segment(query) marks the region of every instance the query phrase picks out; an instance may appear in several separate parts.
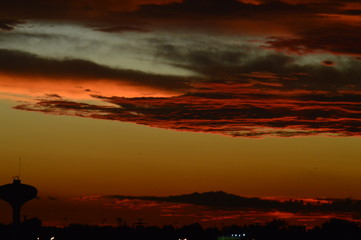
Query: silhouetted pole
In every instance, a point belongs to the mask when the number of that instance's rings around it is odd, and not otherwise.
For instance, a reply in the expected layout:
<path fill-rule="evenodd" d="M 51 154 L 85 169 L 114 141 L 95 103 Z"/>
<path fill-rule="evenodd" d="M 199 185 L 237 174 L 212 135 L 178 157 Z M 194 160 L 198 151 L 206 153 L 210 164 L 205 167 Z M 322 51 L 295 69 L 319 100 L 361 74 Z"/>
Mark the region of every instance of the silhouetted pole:
<path fill-rule="evenodd" d="M 13 210 L 13 225 L 15 233 L 15 239 L 17 239 L 17 235 L 19 230 L 20 222 L 20 213 L 22 205 L 28 201 L 36 197 L 38 192 L 36 188 L 32 186 L 24 184 L 22 184 L 19 177 L 15 177 L 12 184 L 8 184 L 1 186 L 0 187 L 0 199 L 2 199 L 11 205 L 11 206 Z"/>
<path fill-rule="evenodd" d="M 138 220 L 137 218 L 138 222 L 134 223 L 134 225 L 136 229 L 140 229 L 144 228 L 144 227 L 146 223 L 144 221 L 143 223 L 143 218 L 138 218 Z"/>
<path fill-rule="evenodd" d="M 119 218 L 116 218 L 117 222 L 117 227 L 121 227 L 123 222 L 123 219 L 121 217 L 117 217 Z"/>

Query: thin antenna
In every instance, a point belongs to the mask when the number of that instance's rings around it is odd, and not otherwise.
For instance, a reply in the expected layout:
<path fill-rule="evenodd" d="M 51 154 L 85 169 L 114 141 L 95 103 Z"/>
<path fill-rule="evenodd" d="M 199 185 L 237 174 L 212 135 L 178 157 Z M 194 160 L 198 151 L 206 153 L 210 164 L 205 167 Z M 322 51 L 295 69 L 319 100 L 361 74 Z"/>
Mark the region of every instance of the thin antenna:
<path fill-rule="evenodd" d="M 19 157 L 19 169 L 18 176 L 20 180 L 21 172 L 21 157 Z"/>
<path fill-rule="evenodd" d="M 19 161 L 18 164 L 19 162 L 18 171 L 18 175 L 13 177 L 13 181 L 16 182 L 20 182 L 21 170 L 21 159 L 22 161 L 21 157 L 19 157 Z"/>

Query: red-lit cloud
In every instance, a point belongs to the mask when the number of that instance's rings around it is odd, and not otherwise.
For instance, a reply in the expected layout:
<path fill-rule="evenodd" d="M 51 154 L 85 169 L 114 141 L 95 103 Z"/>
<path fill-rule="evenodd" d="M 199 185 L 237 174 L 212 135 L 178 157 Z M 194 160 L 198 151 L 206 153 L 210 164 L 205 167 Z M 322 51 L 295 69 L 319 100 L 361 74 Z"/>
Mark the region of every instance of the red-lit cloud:
<path fill-rule="evenodd" d="M 61 114 L 129 122 L 155 127 L 184 131 L 204 132 L 243 137 L 281 136 L 286 137 L 325 134 L 335 136 L 359 136 L 361 132 L 360 126 L 361 106 L 361 95 L 359 90 L 353 93 L 334 92 L 317 90 L 283 90 L 283 83 L 277 83 L 277 78 L 274 84 L 269 83 L 270 79 L 262 80 L 264 76 L 255 74 L 253 78 L 246 79 L 243 83 L 234 81 L 220 82 L 205 82 L 192 89 L 189 93 L 183 95 L 170 97 L 149 97 L 135 98 L 92 96 L 96 99 L 106 102 L 106 106 L 83 103 L 58 99 L 42 99 L 34 104 L 23 104 L 16 107 L 17 109 L 35 111 L 53 114 Z M 298 80 L 290 80 L 285 81 L 300 81 Z"/>
<path fill-rule="evenodd" d="M 319 0 L 279 1 L 195 0 L 173 1 L 56 1 L 49 2 L 40 0 L 26 1 L 17 0 L 0 2 L 0 13 L 6 11 L 5 17 L 11 13 L 16 20 L 0 20 L 1 40 L 8 49 L 0 49 L 0 89 L 5 95 L 18 94 L 32 98 L 29 102 L 21 103 L 15 109 L 129 122 L 155 127 L 184 131 L 202 132 L 244 137 L 280 136 L 287 137 L 325 134 L 333 136 L 359 136 L 361 132 L 360 123 L 361 78 L 359 5 L 354 1 L 325 1 Z M 51 21 L 54 26 L 32 25 L 33 18 L 41 22 Z M 77 28 L 67 29 L 62 20 L 78 23 Z M 57 27 L 58 22 L 62 22 L 62 34 L 49 30 Z M 69 53 L 55 51 L 58 45 L 67 47 Z M 48 44 L 42 49 L 36 44 L 28 48 L 24 47 L 34 42 Z M 73 33 L 84 30 L 84 36 Z M 127 41 L 119 44 L 116 38 Z M 25 8 L 17 8 L 21 2 Z M 90 103 L 81 100 L 95 100 Z"/>

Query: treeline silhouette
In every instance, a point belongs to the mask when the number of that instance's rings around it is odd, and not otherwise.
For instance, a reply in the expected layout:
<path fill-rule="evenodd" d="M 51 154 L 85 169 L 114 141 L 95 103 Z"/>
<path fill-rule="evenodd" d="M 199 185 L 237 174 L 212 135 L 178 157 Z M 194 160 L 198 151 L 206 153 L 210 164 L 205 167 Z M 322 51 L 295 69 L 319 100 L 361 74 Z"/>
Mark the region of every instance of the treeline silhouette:
<path fill-rule="evenodd" d="M 255 224 L 239 226 L 235 225 L 218 228 L 204 228 L 198 223 L 182 226 L 177 228 L 171 225 L 166 225 L 162 227 L 152 226 L 128 226 L 125 224 L 119 227 L 72 224 L 64 228 L 56 227 L 43 227 L 40 220 L 36 218 L 25 220 L 21 225 L 18 239 L 25 240 L 123 240 L 143 240 L 147 239 L 154 240 L 218 240 L 229 239 L 252 240 L 268 240 L 272 239 L 283 240 L 357 240 L 361 239 L 361 228 L 358 223 L 346 220 L 338 219 L 331 219 L 319 226 L 308 229 L 304 226 L 296 226 L 287 224 L 287 222 L 282 220 L 274 220 L 263 225 Z M 6 225 L 0 224 L 0 240 L 12 240 L 14 235 L 12 225 Z"/>

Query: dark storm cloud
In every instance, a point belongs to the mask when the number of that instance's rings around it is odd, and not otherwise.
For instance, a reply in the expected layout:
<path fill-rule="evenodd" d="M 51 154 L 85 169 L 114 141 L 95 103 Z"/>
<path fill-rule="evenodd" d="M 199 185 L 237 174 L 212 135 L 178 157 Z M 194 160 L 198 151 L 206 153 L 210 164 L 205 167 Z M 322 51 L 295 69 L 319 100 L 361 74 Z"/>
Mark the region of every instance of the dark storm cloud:
<path fill-rule="evenodd" d="M 0 15 L 4 18 L 15 18 L 36 20 L 73 21 L 79 21 L 87 23 L 93 23 L 98 21 L 103 22 L 107 22 L 113 25 L 115 20 L 118 24 L 123 23 L 124 17 L 129 20 L 130 17 L 134 22 L 136 19 L 128 14 L 130 11 L 134 11 L 140 3 L 130 0 L 79 0 L 75 1 L 71 0 L 50 0 L 52 1 L 44 0 L 0 0 Z M 146 0 L 141 2 L 160 4 L 166 3 L 172 0 Z"/>
<path fill-rule="evenodd" d="M 258 20 L 263 19 L 274 19 L 282 20 L 278 16 L 287 16 L 304 15 L 310 17 L 312 17 L 322 9 L 317 6 L 306 4 L 290 4 L 280 1 L 267 1 L 260 4 L 248 4 L 235 0 L 227 0 L 223 1 L 213 0 L 185 0 L 183 1 L 160 5 L 158 4 L 147 4 L 141 5 L 135 13 L 140 16 L 163 19 L 169 19 L 184 18 L 185 21 L 190 20 L 186 18 L 194 18 L 198 19 L 207 18 L 214 20 L 214 18 L 219 18 L 227 20 L 244 19 L 254 19 Z M 329 5 L 327 9 L 334 7 Z M 324 7 L 322 11 L 326 10 Z"/>
<path fill-rule="evenodd" d="M 151 4 L 145 5 L 141 5 L 139 10 L 134 13 L 144 17 L 167 19 L 171 25 L 173 19 L 179 19 L 173 22 L 180 25 L 182 21 L 189 27 L 203 25 L 208 29 L 210 24 L 215 28 L 225 29 L 230 28 L 234 31 L 248 31 L 253 28 L 246 23 L 237 23 L 237 21 L 245 20 L 260 21 L 260 25 L 264 20 L 268 23 L 274 23 L 276 27 L 283 26 L 288 30 L 282 30 L 298 37 L 279 37 L 280 32 L 275 31 L 275 37 L 270 39 L 268 42 L 273 48 L 281 51 L 292 51 L 296 53 L 307 53 L 317 51 L 324 51 L 332 53 L 354 55 L 360 55 L 360 44 L 361 40 L 359 28 L 359 24 L 354 24 L 350 21 L 344 22 L 336 17 L 332 17 L 332 14 L 359 16 L 360 9 L 344 9 L 345 5 L 350 2 L 331 1 L 309 2 L 294 4 L 290 1 L 265 1 L 260 5 L 247 4 L 234 0 L 220 1 L 184 0 L 186 1 L 160 5 Z M 195 23 L 189 24 L 192 19 L 198 19 Z M 228 21 L 229 26 L 222 20 Z"/>
<path fill-rule="evenodd" d="M 176 45 L 170 42 L 154 42 L 157 52 L 157 56 L 171 62 L 176 66 L 185 68 L 208 76 L 215 80 L 222 81 L 237 81 L 241 83 L 248 83 L 252 80 L 263 81 L 258 83 L 282 87 L 283 90 L 305 89 L 306 90 L 318 90 L 336 92 L 342 90 L 361 90 L 361 62 L 356 59 L 349 58 L 346 63 L 342 63 L 342 68 L 334 67 L 338 65 L 337 61 L 326 60 L 317 62 L 299 64 L 296 60 L 300 59 L 298 55 L 288 55 L 284 53 L 271 52 L 260 54 L 261 50 L 256 47 L 240 44 L 236 45 L 228 44 L 198 42 L 188 46 Z M 249 75 L 255 72 L 265 72 L 273 74 L 261 79 L 254 75 Z"/>
<path fill-rule="evenodd" d="M 164 89 L 186 89 L 189 83 L 189 79 L 179 77 L 150 74 L 137 71 L 117 69 L 97 64 L 90 61 L 75 59 L 69 59 L 59 60 L 43 58 L 39 57 L 39 56 L 19 51 L 0 49 L 0 72 L 2 73 L 20 76 L 24 76 L 31 80 L 31 76 L 46 77 L 50 80 L 56 81 L 61 78 L 67 78 L 75 80 L 73 81 L 92 80 L 111 80 L 129 83 L 135 85 L 149 86 Z"/>
<path fill-rule="evenodd" d="M 361 16 L 361 9 L 352 9 L 350 10 L 345 10 L 340 12 L 341 14 L 355 16 Z"/>
<path fill-rule="evenodd" d="M 319 14 L 330 14 L 359 15 L 359 9 L 344 9 L 345 4 L 353 1 L 308 1 L 295 4 L 290 1 L 263 1 L 260 5 L 246 4 L 236 0 L 227 0 L 223 1 L 215 0 L 185 0 L 181 2 L 161 1 L 118 1 L 110 0 L 104 1 L 96 0 L 88 1 L 82 0 L 78 1 L 60 0 L 51 1 L 39 0 L 2 0 L 0 4 L 0 16 L 8 18 L 54 20 L 79 21 L 88 25 L 97 22 L 101 22 L 103 26 L 93 28 L 100 31 L 116 33 L 128 31 L 137 32 L 153 31 L 157 26 L 166 26 L 172 29 L 182 26 L 199 29 L 217 29 L 222 32 L 226 30 L 243 32 L 252 31 L 253 27 L 248 20 L 259 22 L 257 25 L 272 23 L 276 32 L 273 38 L 268 41 L 270 47 L 282 51 L 290 50 L 298 53 L 319 50 L 343 54 L 360 54 L 360 32 L 358 26 L 342 25 L 336 22 L 329 22 L 328 17 Z M 279 38 L 284 32 L 299 36 L 291 38 Z M 12 25 L 4 25 L 0 24 L 0 29 L 12 29 Z M 243 20 L 247 22 L 238 23 Z"/>
<path fill-rule="evenodd" d="M 184 16 L 192 17 L 217 16 L 228 18 L 232 17 L 243 18 L 255 17 L 262 18 L 274 18 L 280 14 L 284 15 L 305 14 L 310 17 L 313 13 L 326 12 L 335 12 L 345 3 L 337 3 L 335 0 L 317 4 L 307 3 L 292 4 L 285 1 L 265 1 L 261 4 L 256 5 L 252 4 L 246 4 L 236 0 L 225 0 L 221 1 L 215 0 L 184 0 L 181 2 L 165 1 L 134 1 L 124 0 L 120 1 L 110 0 L 105 1 L 97 0 L 88 1 L 84 0 L 75 1 L 67 0 L 56 0 L 52 1 L 38 0 L 2 0 L 0 3 L 0 12 L 2 16 L 8 16 L 33 19 L 69 19 L 78 20 L 93 19 L 104 20 L 125 19 L 122 17 L 132 17 L 137 16 L 157 18 L 176 18 Z"/>
<path fill-rule="evenodd" d="M 335 25 L 331 25 L 322 27 L 309 28 L 300 32 L 297 32 L 298 36 L 297 38 L 286 38 L 276 37 L 269 39 L 268 43 L 270 47 L 281 51 L 290 51 L 299 54 L 306 54 L 319 51 L 337 54 L 354 55 L 361 56 L 361 34 L 360 27 L 346 24 L 339 24 Z"/>
<path fill-rule="evenodd" d="M 57 0 L 55 1 L 33 0 L 0 0 L 0 15 L 5 16 L 8 18 L 12 17 L 25 19 L 42 18 L 47 18 L 54 19 L 54 17 L 67 16 L 67 10 L 64 4 L 67 1 L 65 0 L 63 4 L 62 2 Z"/>
<path fill-rule="evenodd" d="M 358 213 L 361 209 L 361 201 L 352 199 L 314 199 L 313 203 L 307 202 L 303 200 L 292 200 L 292 199 L 284 201 L 269 200 L 257 198 L 247 198 L 219 191 L 220 192 L 191 193 L 193 194 L 178 195 L 163 197 L 143 196 L 139 197 L 129 196 L 121 196 L 117 195 L 111 196 L 106 196 L 109 198 L 114 198 L 120 200 L 128 199 L 143 200 L 161 202 L 167 202 L 185 204 L 191 204 L 208 207 L 215 210 L 228 210 L 232 211 L 237 210 L 274 211 L 291 212 L 295 213 L 298 212 L 321 212 L 325 213 L 336 212 Z"/>
<path fill-rule="evenodd" d="M 156 56 L 169 61 L 176 65 L 182 66 L 185 68 L 189 68 L 198 72 L 207 74 L 220 68 L 240 65 L 241 61 L 248 57 L 252 51 L 257 51 L 258 49 L 253 48 L 245 44 L 228 44 L 216 41 L 213 42 L 208 40 L 207 41 L 197 40 L 193 41 L 186 45 L 182 44 L 177 45 L 170 41 L 166 41 L 165 39 L 150 39 L 150 44 L 153 45 L 156 50 Z"/>
<path fill-rule="evenodd" d="M 160 17 L 177 17 L 173 14 L 180 14 L 191 15 L 195 13 L 205 15 L 227 15 L 237 13 L 242 7 L 246 5 L 235 0 L 225 0 L 221 2 L 216 0 L 211 0 L 207 1 L 203 0 L 185 0 L 180 3 L 176 2 L 165 5 L 154 5 L 156 4 L 141 5 L 137 12 L 140 13 Z"/>

